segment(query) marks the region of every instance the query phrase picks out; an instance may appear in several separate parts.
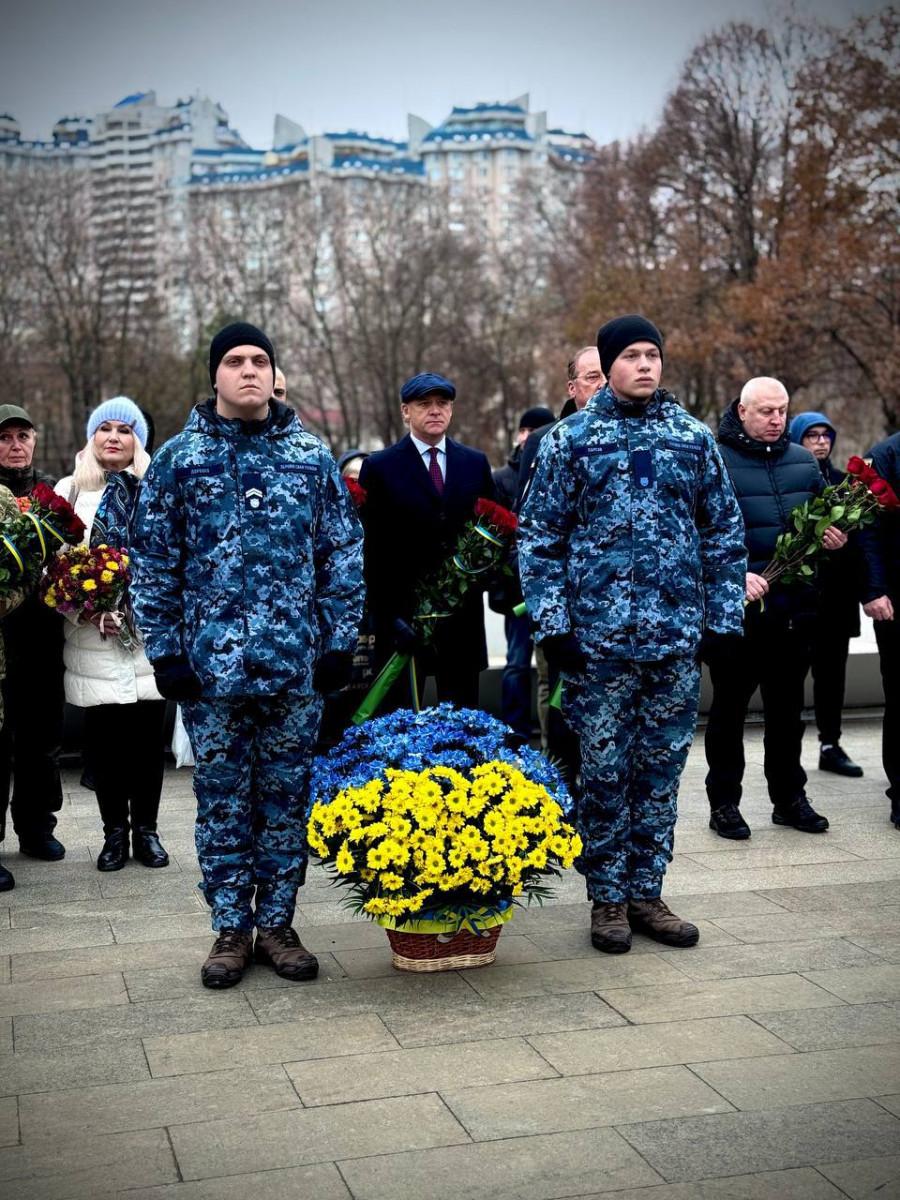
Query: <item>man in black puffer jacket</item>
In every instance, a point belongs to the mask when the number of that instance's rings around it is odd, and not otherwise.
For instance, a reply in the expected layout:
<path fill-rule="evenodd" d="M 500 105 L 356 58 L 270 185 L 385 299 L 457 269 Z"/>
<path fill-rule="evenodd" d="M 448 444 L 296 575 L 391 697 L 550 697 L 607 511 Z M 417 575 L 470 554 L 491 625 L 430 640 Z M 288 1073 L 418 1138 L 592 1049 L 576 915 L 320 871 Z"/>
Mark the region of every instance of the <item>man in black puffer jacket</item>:
<path fill-rule="evenodd" d="M 773 807 L 772 822 L 808 832 L 823 832 L 829 821 L 812 809 L 804 790 L 807 778 L 801 764 L 803 689 L 809 663 L 818 598 L 815 586 L 769 584 L 760 573 L 772 558 L 777 537 L 789 528 L 791 511 L 823 490 L 824 482 L 815 459 L 805 448 L 792 444 L 785 429 L 789 397 L 779 380 L 762 377 L 750 380 L 721 421 L 719 445 L 744 517 L 748 564 L 744 636 L 707 635 L 700 651 L 710 670 L 714 693 L 705 739 L 708 770 L 706 785 L 711 808 L 710 826 L 722 837 L 741 840 L 751 835 L 739 809 L 744 768 L 743 729 L 748 703 L 757 686 L 761 689 L 765 721 L 764 768 Z M 822 539 L 829 550 L 845 545 L 846 535 L 831 527 Z"/>

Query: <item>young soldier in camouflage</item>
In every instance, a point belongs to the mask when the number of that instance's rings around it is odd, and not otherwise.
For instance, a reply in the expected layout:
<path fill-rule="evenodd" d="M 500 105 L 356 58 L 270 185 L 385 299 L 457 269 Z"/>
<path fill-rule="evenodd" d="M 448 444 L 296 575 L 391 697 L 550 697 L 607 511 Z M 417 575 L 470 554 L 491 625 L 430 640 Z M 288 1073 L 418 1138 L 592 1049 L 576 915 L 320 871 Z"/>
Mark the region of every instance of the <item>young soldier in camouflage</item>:
<path fill-rule="evenodd" d="M 291 980 L 314 978 L 319 966 L 291 928 L 297 892 L 306 870 L 305 795 L 310 758 L 321 720 L 322 693 L 344 685 L 349 676 L 362 606 L 362 532 L 332 457 L 321 441 L 303 429 L 293 411 L 272 398 L 276 354 L 267 336 L 251 325 L 237 324 L 219 331 L 210 348 L 210 375 L 216 395 L 194 409 L 184 430 L 157 453 L 141 487 L 133 550 L 135 611 L 161 694 L 180 702 L 196 760 L 194 783 L 197 800 L 196 846 L 217 941 L 200 974 L 206 987 L 228 987 L 238 982 L 254 954 L 253 929 L 258 928 L 254 956 Z"/>
<path fill-rule="evenodd" d="M 578 825 L 585 846 L 578 864 L 592 902 L 591 936 L 595 948 L 612 953 L 630 950 L 632 928 L 673 946 L 690 946 L 699 940 L 696 927 L 674 915 L 660 899 L 663 877 L 672 853 L 678 783 L 694 733 L 699 689 L 698 650 L 704 631 L 742 632 L 745 559 L 742 518 L 711 432 L 658 386 L 662 369 L 662 338 L 655 326 L 640 316 L 625 316 L 606 323 L 597 335 L 601 366 L 609 382 L 583 409 L 560 423 L 543 439 L 535 477 L 520 518 L 519 553 L 524 595 L 548 659 L 565 674 L 564 713 L 580 735 L 583 760 Z"/>

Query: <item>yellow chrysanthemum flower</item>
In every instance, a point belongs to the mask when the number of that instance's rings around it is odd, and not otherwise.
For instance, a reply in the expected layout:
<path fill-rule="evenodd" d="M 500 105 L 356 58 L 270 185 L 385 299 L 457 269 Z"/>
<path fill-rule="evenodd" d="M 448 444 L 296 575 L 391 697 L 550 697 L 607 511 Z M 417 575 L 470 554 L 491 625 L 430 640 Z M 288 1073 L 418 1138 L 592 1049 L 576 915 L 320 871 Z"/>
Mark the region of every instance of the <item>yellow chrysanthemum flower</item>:
<path fill-rule="evenodd" d="M 97 586 L 95 581 L 91 579 L 85 579 L 81 585 L 82 589 L 89 592 L 96 589 Z"/>

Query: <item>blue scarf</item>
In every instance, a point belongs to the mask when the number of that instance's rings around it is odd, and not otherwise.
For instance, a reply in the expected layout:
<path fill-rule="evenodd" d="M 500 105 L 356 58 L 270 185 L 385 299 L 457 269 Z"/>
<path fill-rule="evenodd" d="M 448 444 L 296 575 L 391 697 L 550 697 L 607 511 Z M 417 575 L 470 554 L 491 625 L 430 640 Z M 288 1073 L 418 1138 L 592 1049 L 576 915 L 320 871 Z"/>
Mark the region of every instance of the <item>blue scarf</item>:
<path fill-rule="evenodd" d="M 93 521 L 90 537 L 90 547 L 104 545 L 126 550 L 131 546 L 132 526 L 140 480 L 129 472 L 111 472 Z"/>

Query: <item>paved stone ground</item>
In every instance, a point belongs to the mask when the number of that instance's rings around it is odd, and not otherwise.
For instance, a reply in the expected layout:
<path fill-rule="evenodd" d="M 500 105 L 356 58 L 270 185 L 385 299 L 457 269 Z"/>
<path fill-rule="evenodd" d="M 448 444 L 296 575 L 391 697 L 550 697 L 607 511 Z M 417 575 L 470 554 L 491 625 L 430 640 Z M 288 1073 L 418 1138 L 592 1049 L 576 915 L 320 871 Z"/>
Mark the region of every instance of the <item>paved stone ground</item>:
<path fill-rule="evenodd" d="M 70 851 L 61 865 L 4 856 L 20 884 L 0 906 L 0 1194 L 19 1200 L 231 1200 L 347 1200 L 542 1200 L 615 1194 L 622 1200 L 875 1200 L 900 1197 L 900 834 L 886 820 L 876 721 L 849 723 L 844 745 L 867 768 L 864 780 L 846 782 L 811 770 L 810 794 L 833 822 L 822 837 L 772 827 L 762 784 L 760 733 L 749 734 L 747 815 L 755 830 L 750 843 L 726 843 L 707 830 L 701 746 L 694 747 L 684 782 L 676 857 L 666 895 L 703 929 L 699 947 L 678 952 L 638 938 L 631 955 L 607 958 L 591 950 L 580 880 L 567 877 L 553 906 L 519 913 L 501 936 L 497 965 L 477 971 L 423 977 L 393 973 L 384 932 L 345 913 L 319 873 L 304 890 L 298 924 L 323 963 L 318 983 L 294 985 L 257 966 L 237 989 L 216 995 L 200 988 L 197 969 L 210 943 L 207 914 L 196 890 L 189 772 L 168 774 L 161 827 L 174 864 L 162 872 L 131 864 L 119 874 L 99 875 L 91 862 L 101 844 L 95 803 L 70 773 L 60 832 Z"/>

